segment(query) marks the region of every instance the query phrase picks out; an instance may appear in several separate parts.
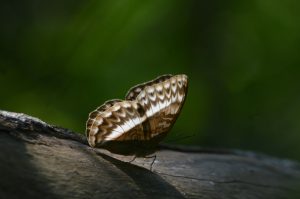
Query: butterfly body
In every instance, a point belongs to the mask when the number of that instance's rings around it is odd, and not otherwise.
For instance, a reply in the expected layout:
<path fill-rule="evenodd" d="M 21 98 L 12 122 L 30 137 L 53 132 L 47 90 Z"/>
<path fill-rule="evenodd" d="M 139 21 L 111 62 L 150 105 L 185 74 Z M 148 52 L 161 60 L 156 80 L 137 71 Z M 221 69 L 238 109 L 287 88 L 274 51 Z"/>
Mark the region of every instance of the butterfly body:
<path fill-rule="evenodd" d="M 94 111 L 90 113 L 86 128 L 86 133 L 89 144 L 93 147 L 103 148 L 115 153 L 125 155 L 145 156 L 154 152 L 158 144 L 167 134 L 172 127 L 176 120 L 184 103 L 187 91 L 188 81 L 186 75 L 163 75 L 153 80 L 136 86 L 130 89 L 125 98 L 127 100 L 112 100 L 108 101 Z"/>

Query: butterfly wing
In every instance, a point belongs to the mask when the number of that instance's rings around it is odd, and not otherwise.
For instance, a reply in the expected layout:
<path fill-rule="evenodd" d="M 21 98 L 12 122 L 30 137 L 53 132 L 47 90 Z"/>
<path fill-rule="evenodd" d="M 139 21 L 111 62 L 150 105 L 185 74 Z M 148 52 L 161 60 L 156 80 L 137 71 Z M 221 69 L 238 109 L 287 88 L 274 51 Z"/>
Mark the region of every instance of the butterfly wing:
<path fill-rule="evenodd" d="M 107 101 L 102 105 L 100 106 L 95 110 L 93 111 L 89 114 L 89 117 L 86 123 L 86 135 L 88 138 L 91 130 L 91 128 L 94 126 L 92 125 L 97 124 L 97 122 L 95 123 L 95 122 L 96 119 L 98 115 L 102 113 L 106 110 L 111 107 L 118 102 L 119 102 L 123 101 L 119 99 L 115 99 Z"/>
<path fill-rule="evenodd" d="M 162 75 L 153 80 L 140 84 L 137 85 L 131 88 L 127 93 L 125 97 L 126 100 L 135 100 L 136 98 L 140 93 L 146 86 L 150 86 L 164 81 L 172 77 L 174 75 L 168 74 L 164 74 L 166 75 Z"/>
<path fill-rule="evenodd" d="M 171 129 L 177 118 L 180 112 L 185 100 L 187 94 L 188 84 L 188 76 L 181 74 L 183 75 L 177 75 L 166 78 L 167 77 L 163 77 L 163 81 L 157 81 L 152 84 L 147 84 L 140 92 L 136 98 L 136 100 L 144 109 L 146 115 L 149 121 L 150 126 L 151 138 L 158 136 L 162 138 L 161 134 L 165 134 Z"/>
<path fill-rule="evenodd" d="M 144 139 L 143 127 L 143 123 L 146 119 L 145 115 L 142 115 L 143 111 L 141 112 L 140 104 L 134 101 L 122 101 L 118 100 L 116 101 L 110 101 L 104 104 L 91 113 L 89 118 L 87 122 L 86 132 L 88 139 L 89 144 L 93 147 L 100 147 L 107 142 L 114 141 L 135 140 Z"/>

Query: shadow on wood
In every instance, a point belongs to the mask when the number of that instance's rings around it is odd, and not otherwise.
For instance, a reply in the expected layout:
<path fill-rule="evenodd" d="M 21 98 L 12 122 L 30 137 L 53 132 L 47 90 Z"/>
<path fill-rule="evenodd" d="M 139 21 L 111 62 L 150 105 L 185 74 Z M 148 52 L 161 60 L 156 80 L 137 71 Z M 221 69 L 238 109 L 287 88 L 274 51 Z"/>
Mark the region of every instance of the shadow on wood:
<path fill-rule="evenodd" d="M 152 160 L 138 158 L 131 163 L 127 163 L 130 158 L 110 154 L 103 150 L 90 148 L 84 137 L 69 130 L 52 126 L 32 117 L 22 114 L 0 111 L 0 198 L 141 198 L 198 198 L 213 199 L 222 198 L 227 199 L 237 198 L 241 199 L 268 198 L 300 198 L 300 171 L 298 163 L 287 160 L 283 160 L 248 152 L 234 151 L 228 151 L 224 153 L 196 149 L 190 150 L 185 148 L 177 150 L 161 149 L 156 153 L 157 157 L 153 167 L 153 171 L 148 170 Z"/>

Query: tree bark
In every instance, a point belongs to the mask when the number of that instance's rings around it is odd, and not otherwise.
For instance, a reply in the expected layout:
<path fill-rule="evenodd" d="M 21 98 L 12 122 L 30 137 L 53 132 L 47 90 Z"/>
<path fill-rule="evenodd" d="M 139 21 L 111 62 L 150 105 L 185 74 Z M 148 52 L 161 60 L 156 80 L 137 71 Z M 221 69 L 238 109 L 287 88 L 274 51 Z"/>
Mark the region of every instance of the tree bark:
<path fill-rule="evenodd" d="M 300 198 L 300 168 L 298 163 L 293 161 L 280 159 L 258 154 L 233 150 L 221 151 L 182 147 L 163 147 L 155 153 L 156 158 L 154 163 L 154 158 L 138 158 L 133 161 L 129 162 L 133 157 L 128 157 L 111 154 L 106 151 L 89 147 L 84 136 L 63 128 L 50 125 L 36 118 L 31 117 L 24 114 L 0 111 L 0 198 L 89 198 L 191 198 L 214 199 L 235 199 Z"/>

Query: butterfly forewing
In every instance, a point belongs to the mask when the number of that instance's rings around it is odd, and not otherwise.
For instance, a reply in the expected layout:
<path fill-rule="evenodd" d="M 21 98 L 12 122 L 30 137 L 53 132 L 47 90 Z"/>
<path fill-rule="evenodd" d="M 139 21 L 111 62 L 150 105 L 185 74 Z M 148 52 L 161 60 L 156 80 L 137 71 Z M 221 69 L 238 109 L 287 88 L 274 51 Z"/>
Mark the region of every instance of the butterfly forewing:
<path fill-rule="evenodd" d="M 182 107 L 184 103 L 187 91 L 188 84 L 187 83 L 187 75 L 176 75 L 164 81 L 150 86 L 146 86 L 144 90 L 138 95 L 136 99 L 144 108 L 145 112 L 150 124 L 151 132 L 151 137 L 154 137 L 162 133 L 166 133 L 170 130 L 177 118 Z"/>
<path fill-rule="evenodd" d="M 127 93 L 125 97 L 126 100 L 135 100 L 136 98 L 143 89 L 147 86 L 151 86 L 158 83 L 162 82 L 172 77 L 172 75 L 170 74 L 166 74 L 161 76 L 160 76 L 153 80 L 143 83 L 137 85 L 131 88 Z"/>
<path fill-rule="evenodd" d="M 188 85 L 188 80 L 186 75 L 163 75 L 151 81 L 135 86 L 129 90 L 124 101 L 120 100 L 112 100 L 108 101 L 94 111 L 90 113 L 86 128 L 86 133 L 89 144 L 93 147 L 105 148 L 113 152 L 126 155 L 129 154 L 136 154 L 144 155 L 150 152 L 164 137 L 172 127 L 177 118 L 184 103 L 186 97 Z"/>

